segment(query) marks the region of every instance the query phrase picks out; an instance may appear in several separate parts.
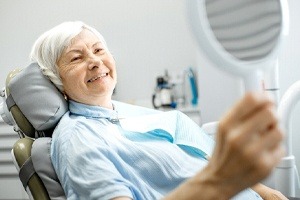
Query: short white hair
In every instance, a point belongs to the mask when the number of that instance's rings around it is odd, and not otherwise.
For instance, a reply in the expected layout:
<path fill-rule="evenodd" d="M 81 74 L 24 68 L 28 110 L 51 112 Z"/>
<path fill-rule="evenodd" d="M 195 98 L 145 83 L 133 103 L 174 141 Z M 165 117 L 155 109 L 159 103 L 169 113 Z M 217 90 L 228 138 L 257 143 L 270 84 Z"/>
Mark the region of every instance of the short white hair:
<path fill-rule="evenodd" d="M 80 21 L 75 21 L 73 22 L 65 22 L 49 30 L 41 35 L 35 42 L 32 48 L 30 55 L 30 60 L 33 62 L 37 62 L 41 69 L 44 75 L 48 77 L 58 89 L 62 92 L 64 91 L 62 82 L 58 72 L 58 68 L 57 63 L 61 56 L 64 50 L 69 46 L 72 39 L 79 34 L 82 30 L 86 29 L 90 31 L 96 35 L 107 50 L 107 46 L 103 36 L 94 28 L 89 26 L 84 23 Z"/>

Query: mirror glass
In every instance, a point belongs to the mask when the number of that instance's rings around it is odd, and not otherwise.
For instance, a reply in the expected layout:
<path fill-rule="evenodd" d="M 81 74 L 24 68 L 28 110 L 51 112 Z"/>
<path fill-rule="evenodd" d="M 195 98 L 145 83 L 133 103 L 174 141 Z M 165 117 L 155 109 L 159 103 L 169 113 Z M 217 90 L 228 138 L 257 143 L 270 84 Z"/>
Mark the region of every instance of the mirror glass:
<path fill-rule="evenodd" d="M 211 29 L 217 40 L 224 49 L 235 58 L 246 61 L 259 60 L 265 58 L 276 46 L 280 34 L 281 26 L 281 13 L 279 1 L 263 0 L 265 1 L 259 0 L 207 0 L 205 3 L 208 21 Z"/>
<path fill-rule="evenodd" d="M 262 88 L 261 81 L 261 71 L 268 67 L 275 66 L 279 50 L 285 33 L 286 15 L 285 2 L 278 0 L 189 0 L 188 11 L 190 15 L 193 30 L 200 47 L 218 67 L 237 75 L 241 75 L 244 79 L 246 90 L 254 90 Z"/>

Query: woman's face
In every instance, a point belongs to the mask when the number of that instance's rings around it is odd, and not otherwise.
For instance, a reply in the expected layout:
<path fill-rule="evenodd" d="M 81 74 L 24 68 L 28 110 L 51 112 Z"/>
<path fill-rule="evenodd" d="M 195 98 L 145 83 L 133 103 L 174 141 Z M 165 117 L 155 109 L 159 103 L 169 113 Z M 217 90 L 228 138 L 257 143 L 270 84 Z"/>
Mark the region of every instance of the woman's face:
<path fill-rule="evenodd" d="M 111 54 L 101 42 L 95 34 L 88 30 L 84 29 L 83 31 L 71 40 L 71 44 L 65 49 L 57 63 L 59 74 L 62 80 L 64 91 L 68 98 L 81 103 L 92 105 L 97 105 L 107 107 L 111 107 L 111 97 L 117 81 L 115 62 Z"/>

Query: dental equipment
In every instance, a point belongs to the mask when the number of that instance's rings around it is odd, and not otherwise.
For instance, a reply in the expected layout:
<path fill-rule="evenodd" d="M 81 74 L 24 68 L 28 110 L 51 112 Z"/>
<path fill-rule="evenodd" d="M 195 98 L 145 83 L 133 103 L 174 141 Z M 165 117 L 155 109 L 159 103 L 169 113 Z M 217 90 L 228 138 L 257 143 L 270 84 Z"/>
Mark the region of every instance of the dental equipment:
<path fill-rule="evenodd" d="M 292 152 L 292 136 L 291 125 L 292 113 L 295 107 L 300 99 L 300 81 L 297 81 L 289 87 L 283 96 L 279 104 L 278 110 L 281 120 L 283 128 L 285 129 L 286 135 L 285 139 L 286 155 L 282 160 L 275 170 L 275 189 L 280 190 L 283 194 L 291 197 L 295 197 L 295 193 L 296 183 L 299 189 L 299 177 L 296 165 L 295 164 L 295 158 Z"/>
<path fill-rule="evenodd" d="M 190 84 L 192 96 L 191 103 L 192 106 L 197 106 L 198 102 L 198 91 L 197 87 L 196 78 L 194 73 L 191 67 L 189 67 L 186 71 Z"/>

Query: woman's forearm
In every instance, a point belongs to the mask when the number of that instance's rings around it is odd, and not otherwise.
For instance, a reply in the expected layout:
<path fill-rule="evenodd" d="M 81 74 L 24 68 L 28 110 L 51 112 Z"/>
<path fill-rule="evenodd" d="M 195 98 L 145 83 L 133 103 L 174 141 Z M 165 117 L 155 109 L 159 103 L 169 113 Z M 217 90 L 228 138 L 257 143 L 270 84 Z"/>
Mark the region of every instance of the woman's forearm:
<path fill-rule="evenodd" d="M 264 200 L 288 200 L 282 193 L 276 190 L 259 183 L 252 187 L 252 188 L 255 192 L 259 194 Z"/>

